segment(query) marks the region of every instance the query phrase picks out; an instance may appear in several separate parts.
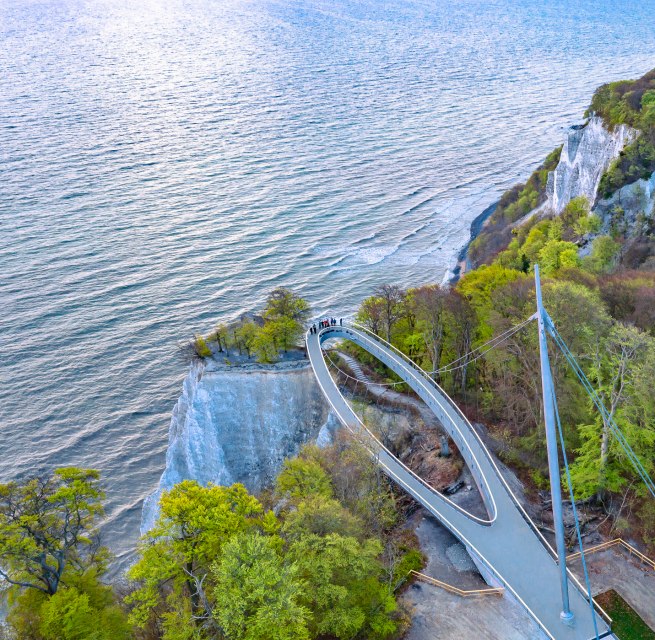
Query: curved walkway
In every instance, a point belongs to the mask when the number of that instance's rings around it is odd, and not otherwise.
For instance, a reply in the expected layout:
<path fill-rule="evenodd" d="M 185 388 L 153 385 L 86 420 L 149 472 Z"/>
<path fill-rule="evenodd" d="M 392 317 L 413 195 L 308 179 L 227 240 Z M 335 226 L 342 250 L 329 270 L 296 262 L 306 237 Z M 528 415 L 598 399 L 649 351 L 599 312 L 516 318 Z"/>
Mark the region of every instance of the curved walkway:
<path fill-rule="evenodd" d="M 580 585 L 570 573 L 570 606 L 576 618 L 571 628 L 560 621 L 561 602 L 559 572 L 553 550 L 533 524 L 504 480 L 490 454 L 471 425 L 454 403 L 421 369 L 397 350 L 363 328 L 355 325 L 320 328 L 317 334 L 307 332 L 306 339 L 309 358 L 320 387 L 341 423 L 367 447 L 387 474 L 463 542 L 488 582 L 502 586 L 525 607 L 547 637 L 553 640 L 589 640 L 595 637 L 590 608 Z M 390 368 L 413 389 L 438 418 L 457 445 L 479 487 L 489 517 L 481 518 L 471 515 L 427 484 L 384 447 L 363 424 L 341 394 L 331 375 L 322 353 L 321 343 L 331 339 L 344 339 L 356 343 Z M 601 638 L 608 630 L 607 624 L 597 615 L 597 621 Z"/>

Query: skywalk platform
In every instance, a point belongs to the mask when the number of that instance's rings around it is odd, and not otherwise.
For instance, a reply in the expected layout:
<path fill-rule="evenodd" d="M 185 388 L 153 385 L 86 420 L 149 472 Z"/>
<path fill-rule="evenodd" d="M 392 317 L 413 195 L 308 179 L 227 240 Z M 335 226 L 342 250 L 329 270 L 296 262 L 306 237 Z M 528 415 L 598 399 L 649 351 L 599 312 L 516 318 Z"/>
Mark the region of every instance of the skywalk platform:
<path fill-rule="evenodd" d="M 348 325 L 327 327 L 306 335 L 308 355 L 319 385 L 340 422 L 369 449 L 387 475 L 431 513 L 465 545 L 489 585 L 505 587 L 507 596 L 515 598 L 536 622 L 545 637 L 554 640 L 590 640 L 596 638 L 591 609 L 583 588 L 569 571 L 570 608 L 574 615 L 573 625 L 569 626 L 560 619 L 561 607 L 560 572 L 554 551 L 533 523 L 504 479 L 491 455 L 467 419 L 442 389 L 424 372 L 397 350 L 361 327 Z M 331 375 L 322 353 L 322 343 L 334 339 L 342 339 L 354 342 L 386 365 L 411 387 L 433 412 L 457 445 L 478 486 L 488 514 L 486 518 L 475 517 L 463 510 L 415 474 L 377 440 L 366 428 L 341 394 Z M 610 637 L 611 633 L 600 609 L 596 606 L 596 622 L 600 638 Z"/>

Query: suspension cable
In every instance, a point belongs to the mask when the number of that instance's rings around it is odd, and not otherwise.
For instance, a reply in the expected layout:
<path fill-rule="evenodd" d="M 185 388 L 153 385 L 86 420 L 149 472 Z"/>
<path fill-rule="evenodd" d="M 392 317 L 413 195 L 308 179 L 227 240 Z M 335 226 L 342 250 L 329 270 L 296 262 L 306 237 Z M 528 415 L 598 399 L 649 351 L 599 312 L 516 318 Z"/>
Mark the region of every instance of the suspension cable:
<path fill-rule="evenodd" d="M 570 472 L 567 457 L 563 433 L 554 386 L 551 390 L 551 394 L 558 431 L 563 460 L 572 508 L 576 533 L 587 592 L 592 618 L 596 640 L 599 640 L 599 634 L 593 598 L 586 560 L 584 552 L 582 538 L 577 511 Z"/>
<path fill-rule="evenodd" d="M 450 372 L 466 367 L 476 361 L 501 344 L 505 342 L 536 318 L 536 314 L 534 314 L 517 325 L 515 325 L 467 353 L 438 369 L 423 372 L 429 375 Z M 355 381 L 364 382 L 358 378 L 352 376 L 340 369 L 324 350 L 323 352 L 334 368 L 348 378 Z M 370 384 L 382 387 L 395 387 L 406 383 L 403 380 L 398 382 L 370 382 Z M 480 351 L 475 357 L 469 357 Z M 466 361 L 458 365 L 462 360 Z"/>
<path fill-rule="evenodd" d="M 602 417 L 605 425 L 607 425 L 631 463 L 653 497 L 655 497 L 655 484 L 643 464 L 606 408 L 589 380 L 554 325 L 551 319 L 547 317 L 549 331 L 583 386 Z"/>
<path fill-rule="evenodd" d="M 453 371 L 467 366 L 512 337 L 537 317 L 535 314 L 519 324 L 514 326 L 478 347 L 467 354 L 440 368 L 426 373 L 440 373 Z M 489 347 L 474 357 L 467 360 L 462 364 L 457 366 L 452 366 L 460 361 L 472 355 L 477 351 L 479 351 L 489 344 Z"/>

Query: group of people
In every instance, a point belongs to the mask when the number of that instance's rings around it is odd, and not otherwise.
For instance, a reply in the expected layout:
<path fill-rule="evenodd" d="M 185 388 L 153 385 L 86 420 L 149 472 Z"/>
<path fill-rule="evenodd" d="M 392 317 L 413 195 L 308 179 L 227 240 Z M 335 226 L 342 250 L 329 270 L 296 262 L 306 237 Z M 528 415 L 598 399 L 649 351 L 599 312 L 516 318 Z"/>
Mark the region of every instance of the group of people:
<path fill-rule="evenodd" d="M 325 319 L 318 322 L 318 327 L 314 323 L 310 328 L 310 333 L 315 334 L 319 331 L 317 330 L 326 328 L 330 326 L 337 326 L 337 318 L 328 318 L 330 319 Z M 339 326 L 343 326 L 343 318 L 340 318 L 338 322 Z"/>

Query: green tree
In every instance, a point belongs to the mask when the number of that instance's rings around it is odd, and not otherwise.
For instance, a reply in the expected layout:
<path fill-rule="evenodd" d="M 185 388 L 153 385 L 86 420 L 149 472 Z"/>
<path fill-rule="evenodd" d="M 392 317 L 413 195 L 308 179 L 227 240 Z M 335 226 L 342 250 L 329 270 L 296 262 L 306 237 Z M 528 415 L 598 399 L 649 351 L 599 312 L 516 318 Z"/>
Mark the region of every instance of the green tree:
<path fill-rule="evenodd" d="M 197 357 L 203 359 L 211 356 L 212 354 L 211 350 L 208 345 L 206 339 L 202 335 L 198 334 L 194 337 L 193 345 L 194 351 Z"/>
<path fill-rule="evenodd" d="M 538 262 L 545 276 L 551 275 L 562 267 L 575 267 L 579 265 L 579 260 L 577 260 L 577 246 L 573 243 L 560 240 L 549 240 L 539 252 Z"/>
<path fill-rule="evenodd" d="M 223 323 L 221 323 L 216 326 L 215 333 L 215 337 L 218 347 L 220 353 L 224 351 L 229 358 L 228 341 L 229 329 L 227 325 Z"/>
<path fill-rule="evenodd" d="M 370 296 L 363 301 L 357 315 L 357 322 L 363 325 L 376 335 L 380 335 L 383 331 L 385 306 L 384 301 L 380 298 L 376 296 Z"/>
<path fill-rule="evenodd" d="M 567 228 L 572 228 L 578 220 L 587 217 L 590 211 L 590 204 L 588 199 L 584 195 L 571 199 L 560 215 L 560 218 L 563 224 Z"/>
<path fill-rule="evenodd" d="M 302 594 L 306 587 L 304 583 L 298 576 L 298 570 L 295 564 L 287 562 L 280 551 L 281 540 L 256 533 L 243 533 L 233 537 L 227 542 L 219 560 L 211 567 L 216 586 L 214 590 L 216 605 L 214 614 L 227 640 L 308 640 L 310 636 L 308 629 L 310 610 L 301 604 Z"/>
<path fill-rule="evenodd" d="M 277 491 L 281 494 L 289 494 L 292 498 L 301 499 L 312 496 L 322 496 L 326 498 L 332 497 L 332 489 L 329 476 L 318 463 L 301 457 L 285 460 L 282 470 L 278 476 L 276 483 Z"/>
<path fill-rule="evenodd" d="M 569 269 L 578 268 L 581 266 L 582 262 L 578 254 L 577 247 L 571 247 L 564 250 L 560 252 L 559 257 L 559 267 L 563 269 Z"/>
<path fill-rule="evenodd" d="M 290 559 L 298 568 L 298 574 L 306 584 L 300 602 L 314 613 L 309 626 L 312 636 L 332 636 L 340 639 L 351 638 L 358 634 L 369 639 L 386 638 L 395 631 L 396 625 L 391 616 L 396 607 L 394 595 L 380 579 L 383 571 L 378 558 L 382 552 L 382 547 L 378 541 L 370 540 L 360 543 L 356 539 L 332 533 L 322 537 L 314 534 L 307 535 L 292 543 L 289 552 Z"/>
<path fill-rule="evenodd" d="M 614 241 L 610 236 L 604 235 L 594 239 L 591 252 L 583 261 L 583 266 L 591 271 L 595 273 L 608 273 L 614 269 L 621 246 L 618 242 Z"/>
<path fill-rule="evenodd" d="M 127 623 L 123 611 L 116 605 L 110 588 L 96 583 L 91 590 L 81 591 L 74 587 L 60 588 L 57 593 L 45 601 L 41 607 L 41 615 L 40 630 L 44 640 L 126 640 L 132 637 L 131 630 Z"/>
<path fill-rule="evenodd" d="M 225 543 L 234 535 L 258 527 L 265 529 L 275 526 L 270 515 L 264 515 L 262 506 L 240 483 L 227 487 L 211 485 L 203 487 L 194 481 L 184 481 L 160 497 L 160 512 L 156 525 L 144 538 L 140 547 L 140 558 L 127 574 L 138 586 L 126 599 L 132 607 L 130 619 L 136 626 L 144 628 L 153 623 L 162 626 L 166 640 L 192 636 L 180 636 L 180 629 L 199 634 L 216 632 L 212 601 L 208 595 L 211 590 L 210 564 L 220 555 Z"/>
<path fill-rule="evenodd" d="M 311 309 L 307 301 L 290 290 L 283 287 L 278 287 L 272 291 L 267 300 L 264 316 L 267 320 L 278 320 L 282 318 L 289 318 L 301 324 L 305 323 L 311 314 Z"/>
<path fill-rule="evenodd" d="M 481 343 L 487 340 L 492 336 L 493 330 L 487 321 L 493 310 L 492 298 L 495 291 L 510 283 L 530 279 L 525 273 L 494 264 L 492 265 L 484 265 L 473 271 L 466 274 L 458 283 L 457 290 L 469 301 L 477 316 L 477 332 Z"/>
<path fill-rule="evenodd" d="M 574 231 L 577 236 L 583 236 L 587 234 L 594 234 L 601 230 L 602 223 L 600 219 L 597 215 L 593 214 L 591 215 L 583 216 L 576 221 L 574 225 Z"/>
<path fill-rule="evenodd" d="M 253 351 L 254 351 L 258 329 L 257 325 L 252 320 L 244 320 L 235 330 L 235 335 L 238 343 L 246 352 L 249 359 Z"/>
<path fill-rule="evenodd" d="M 600 339 L 594 351 L 589 374 L 596 387 L 596 391 L 608 412 L 608 417 L 601 416 L 594 409 L 595 419 L 592 423 L 580 426 L 582 442 L 571 470 L 572 480 L 579 496 L 583 498 L 596 494 L 601 499 L 606 492 L 615 492 L 621 489 L 632 474 L 632 470 L 625 466 L 618 444 L 611 439 L 611 420 L 617 422 L 626 435 L 639 431 L 638 407 L 647 399 L 642 395 L 639 403 L 636 394 L 636 374 L 646 371 L 651 375 L 655 372 L 648 367 L 644 368 L 644 363 L 650 361 L 655 342 L 648 336 L 635 328 L 616 323 L 606 336 Z M 652 444 L 654 440 L 652 420 L 647 419 L 640 426 L 652 434 L 645 438 L 647 461 L 652 458 Z M 635 445 L 636 451 L 641 448 Z"/>
<path fill-rule="evenodd" d="M 105 569 L 109 552 L 98 543 L 97 522 L 103 514 L 102 499 L 104 494 L 99 487 L 99 474 L 95 470 L 72 468 L 59 468 L 51 475 L 0 485 L 0 574 L 12 586 L 9 593 L 10 610 L 7 621 L 19 638 L 34 640 L 121 640 L 131 637 L 125 614 L 117 604 L 111 587 L 101 584 L 100 578 Z"/>
<path fill-rule="evenodd" d="M 550 221 L 547 230 L 547 234 L 549 242 L 562 240 L 562 236 L 564 231 L 564 226 L 561 216 Z"/>
<path fill-rule="evenodd" d="M 292 540 L 297 539 L 308 533 L 323 536 L 334 533 L 361 539 L 364 534 L 364 527 L 362 521 L 337 501 L 319 493 L 310 496 L 298 503 L 297 508 L 289 511 L 282 528 L 285 537 Z"/>
<path fill-rule="evenodd" d="M 69 571 L 80 573 L 91 569 L 102 570 L 107 556 L 106 550 L 98 545 L 97 522 L 103 512 L 102 499 L 104 495 L 98 484 L 99 472 L 90 469 L 58 468 L 53 475 L 0 485 L 0 576 L 10 584 L 22 588 L 35 589 L 51 596 L 56 593 L 64 575 Z"/>
<path fill-rule="evenodd" d="M 429 365 L 431 370 L 438 369 L 440 365 L 442 352 L 444 347 L 447 310 L 447 300 L 450 294 L 449 290 L 443 288 L 437 285 L 428 285 L 410 291 L 411 300 L 410 305 L 416 318 L 416 327 L 418 336 L 422 341 L 429 357 Z M 438 373 L 435 378 L 439 380 Z"/>
<path fill-rule="evenodd" d="M 275 335 L 276 341 L 285 353 L 291 348 L 296 346 L 303 332 L 303 325 L 296 320 L 290 317 L 281 317 L 268 323 L 266 328 Z"/>
<path fill-rule="evenodd" d="M 278 348 L 278 338 L 276 330 L 275 323 L 267 322 L 263 327 L 259 328 L 253 339 L 253 349 L 259 362 L 266 363 L 271 363 L 277 361 L 279 357 Z"/>
<path fill-rule="evenodd" d="M 548 240 L 548 231 L 550 223 L 548 221 L 544 221 L 532 228 L 528 234 L 521 248 L 522 253 L 523 253 L 532 265 L 537 261 L 539 253 Z"/>

